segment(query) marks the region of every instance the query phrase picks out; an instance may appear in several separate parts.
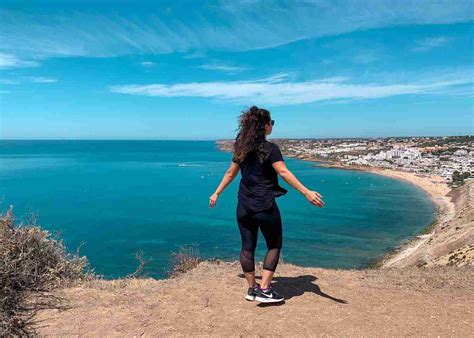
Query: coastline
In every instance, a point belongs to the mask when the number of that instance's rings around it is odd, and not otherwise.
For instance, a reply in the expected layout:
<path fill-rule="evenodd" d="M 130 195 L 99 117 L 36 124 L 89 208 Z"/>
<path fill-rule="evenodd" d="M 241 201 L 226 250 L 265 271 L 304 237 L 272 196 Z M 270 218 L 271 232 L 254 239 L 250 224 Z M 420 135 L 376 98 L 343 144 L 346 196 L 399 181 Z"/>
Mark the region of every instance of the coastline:
<path fill-rule="evenodd" d="M 390 169 L 352 165 L 343 165 L 337 162 L 320 159 L 307 155 L 296 155 L 283 152 L 284 156 L 311 162 L 319 162 L 314 166 L 350 170 L 356 170 L 368 172 L 404 181 L 414 185 L 423 190 L 436 207 L 436 215 L 434 221 L 427 225 L 415 236 L 406 240 L 371 263 L 369 268 L 378 268 L 399 267 L 412 265 L 421 266 L 443 264 L 459 265 L 468 264 L 474 259 L 473 231 L 470 225 L 472 217 L 471 195 L 472 179 L 465 189 L 449 187 L 445 179 L 439 176 L 408 172 Z M 452 228 L 461 229 L 455 236 L 456 242 L 452 243 L 451 239 L 446 237 L 446 233 L 452 232 Z M 218 148 L 222 151 L 232 151 L 226 143 L 217 142 Z M 455 217 L 461 219 L 463 223 L 461 228 L 459 223 L 453 226 Z M 464 215 L 456 216 L 462 207 L 466 209 Z M 454 195 L 458 195 L 457 200 L 463 200 L 463 205 L 455 202 Z M 440 255 L 437 258 L 433 253 Z"/>
<path fill-rule="evenodd" d="M 286 155 L 289 157 L 294 157 L 303 160 L 313 162 L 322 162 L 317 166 L 321 167 L 334 168 L 338 169 L 363 171 L 377 174 L 405 181 L 414 185 L 422 189 L 433 202 L 436 207 L 436 217 L 435 222 L 442 222 L 447 221 L 453 218 L 455 213 L 455 205 L 451 197 L 447 196 L 452 190 L 447 184 L 445 180 L 441 177 L 436 175 L 432 175 L 420 174 L 390 169 L 351 165 L 349 166 L 327 161 L 322 161 L 315 159 L 305 158 Z"/>
<path fill-rule="evenodd" d="M 291 154 L 285 154 L 286 156 L 312 162 L 319 162 L 318 167 L 336 168 L 346 170 L 356 170 L 368 172 L 405 181 L 422 189 L 436 206 L 436 216 L 434 221 L 429 224 L 416 235 L 402 243 L 394 249 L 389 251 L 370 264 L 370 268 L 379 268 L 400 267 L 412 265 L 421 266 L 443 264 L 459 265 L 471 261 L 474 251 L 472 226 L 468 225 L 472 220 L 471 192 L 473 183 L 465 183 L 466 187 L 453 188 L 449 187 L 445 179 L 439 176 L 415 173 L 382 168 L 352 165 L 343 165 L 334 161 L 320 160 L 306 155 L 295 156 Z M 454 245 L 452 240 L 445 235 L 453 236 L 453 228 L 462 230 L 461 235 L 457 234 Z M 453 225 L 455 217 L 464 220 L 465 229 L 461 229 L 460 224 Z M 458 195 L 457 200 L 463 200 L 463 203 L 455 203 L 454 195 Z M 456 217 L 462 208 L 466 209 L 463 214 Z M 458 256 L 465 256 L 459 260 Z"/>
<path fill-rule="evenodd" d="M 336 269 L 298 266 L 282 262 L 272 282 L 286 299 L 275 307 L 259 303 L 255 306 L 244 299 L 247 286 L 238 261 L 229 262 L 217 259 L 193 260 L 192 264 L 180 265 L 170 278 L 158 280 L 136 276 L 113 280 L 95 278 L 79 280 L 51 291 L 54 300 L 65 301 L 54 307 L 42 306 L 34 315 L 33 328 L 42 336 L 54 335 L 121 336 L 204 335 L 255 335 L 255 328 L 267 334 L 288 336 L 321 334 L 331 336 L 373 335 L 374 331 L 396 336 L 453 336 L 469 336 L 474 330 L 473 322 L 467 320 L 473 313 L 472 293 L 474 289 L 474 232 L 474 220 L 471 201 L 474 194 L 474 179 L 468 179 L 462 187 L 450 189 L 445 182 L 430 181 L 434 177 L 382 169 L 345 166 L 325 161 L 316 166 L 368 171 L 407 181 L 423 188 L 439 207 L 437 222 L 431 227 L 434 234 L 388 268 Z M 209 280 L 227 287 L 216 288 Z M 258 262 L 257 272 L 263 268 L 262 262 Z M 262 320 L 268 314 L 273 320 Z M 256 279 L 261 281 L 261 275 L 257 273 Z M 312 158 L 305 160 L 322 162 Z M 450 202 L 454 213 L 450 213 Z M 420 248 L 424 250 L 420 259 Z"/>

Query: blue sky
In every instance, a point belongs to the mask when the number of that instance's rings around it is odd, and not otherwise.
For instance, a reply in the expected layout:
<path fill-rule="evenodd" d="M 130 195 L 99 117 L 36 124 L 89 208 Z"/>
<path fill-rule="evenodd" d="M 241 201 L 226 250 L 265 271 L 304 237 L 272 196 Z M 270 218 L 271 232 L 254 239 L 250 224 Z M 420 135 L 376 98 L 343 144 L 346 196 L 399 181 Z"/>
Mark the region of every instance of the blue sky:
<path fill-rule="evenodd" d="M 240 111 L 253 104 L 269 109 L 276 122 L 272 137 L 360 137 L 473 134 L 474 130 L 474 10 L 472 1 L 273 1 L 38 1 L 0 1 L 0 138 L 76 139 L 209 139 L 234 137 Z"/>

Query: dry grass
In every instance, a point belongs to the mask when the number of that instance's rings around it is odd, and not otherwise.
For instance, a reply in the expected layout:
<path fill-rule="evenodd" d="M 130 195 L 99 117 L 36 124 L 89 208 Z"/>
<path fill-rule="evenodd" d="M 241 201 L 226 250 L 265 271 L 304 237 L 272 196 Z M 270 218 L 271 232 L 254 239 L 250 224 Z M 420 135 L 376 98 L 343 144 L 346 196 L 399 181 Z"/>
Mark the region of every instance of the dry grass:
<path fill-rule="evenodd" d="M 474 269 L 467 267 L 385 269 L 379 270 L 334 270 L 298 267 L 287 263 L 278 267 L 273 283 L 274 287 L 285 296 L 285 302 L 270 306 L 246 301 L 247 282 L 242 274 L 239 262 L 224 262 L 216 260 L 212 263 L 205 261 L 176 278 L 160 280 L 144 279 L 130 279 L 126 281 L 100 281 L 101 287 L 78 287 L 59 290 L 57 294 L 68 299 L 73 306 L 65 311 L 45 310 L 38 313 L 38 321 L 43 321 L 44 325 L 39 334 L 47 336 L 127 337 L 140 336 L 158 337 L 175 336 L 276 336 L 295 337 L 302 336 L 355 337 L 362 336 L 425 337 L 429 336 L 470 337 L 474 329 L 471 318 L 473 311 Z M 257 280 L 262 277 L 257 269 Z"/>
<path fill-rule="evenodd" d="M 172 258 L 173 266 L 171 271 L 169 275 L 170 278 L 173 278 L 180 274 L 184 273 L 196 267 L 199 263 L 203 261 L 200 255 L 198 244 L 179 246 L 178 252 L 171 252 Z"/>
<path fill-rule="evenodd" d="M 151 261 L 151 259 L 145 259 L 143 251 L 140 251 L 136 253 L 135 252 L 134 256 L 137 261 L 138 264 L 136 270 L 132 273 L 124 277 L 123 279 L 132 279 L 143 278 L 147 278 L 147 275 L 145 271 L 145 265 Z"/>
<path fill-rule="evenodd" d="M 49 294 L 53 289 L 62 286 L 70 285 L 79 281 L 89 279 L 93 277 L 86 258 L 75 254 L 68 253 L 62 241 L 56 238 L 49 232 L 41 229 L 36 223 L 36 219 L 31 217 L 17 226 L 11 207 L 6 213 L 0 215 L 0 336 L 27 335 L 34 333 L 32 327 L 34 315 L 38 310 L 46 308 L 58 308 L 62 306 L 61 300 Z"/>
<path fill-rule="evenodd" d="M 35 217 L 30 217 L 20 224 L 16 224 L 11 207 L 6 213 L 0 213 L 0 336 L 25 335 L 34 334 L 34 316 L 40 310 L 50 308 L 65 308 L 65 302 L 51 293 L 54 289 L 73 285 L 79 282 L 85 282 L 89 285 L 101 285 L 102 278 L 94 274 L 90 268 L 86 257 L 82 257 L 77 253 L 73 254 L 68 252 L 62 240 L 37 225 Z M 202 261 L 197 244 L 179 247 L 178 252 L 172 252 L 173 267 L 168 276 L 175 277 L 194 268 Z M 136 271 L 120 280 L 118 284 L 128 285 L 134 281 L 145 277 L 144 268 L 149 261 L 143 257 L 143 253 L 134 254 L 138 262 Z"/>

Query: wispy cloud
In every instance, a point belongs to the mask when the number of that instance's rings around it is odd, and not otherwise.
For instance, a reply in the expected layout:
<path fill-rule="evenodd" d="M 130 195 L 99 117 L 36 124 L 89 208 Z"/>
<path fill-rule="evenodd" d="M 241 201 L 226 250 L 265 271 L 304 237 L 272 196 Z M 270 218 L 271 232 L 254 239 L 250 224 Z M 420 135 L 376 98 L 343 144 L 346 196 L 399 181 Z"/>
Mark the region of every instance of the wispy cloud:
<path fill-rule="evenodd" d="M 260 82 L 273 83 L 283 82 L 284 80 L 289 79 L 292 74 L 291 73 L 287 73 L 281 72 L 259 80 L 256 80 L 256 82 Z"/>
<path fill-rule="evenodd" d="M 53 83 L 58 82 L 58 79 L 54 78 L 45 77 L 37 76 L 29 76 L 25 77 L 20 77 L 13 79 L 4 78 L 0 79 L 0 84 L 11 85 L 18 85 L 24 83 L 45 83 L 43 84 L 49 83 Z"/>
<path fill-rule="evenodd" d="M 218 71 L 232 74 L 234 73 L 241 72 L 248 69 L 247 67 L 237 66 L 233 66 L 222 64 L 216 63 L 212 63 L 210 64 L 205 64 L 198 66 L 200 68 L 205 70 Z"/>
<path fill-rule="evenodd" d="M 12 68 L 29 67 L 35 67 L 40 65 L 36 61 L 26 60 L 21 59 L 15 56 L 16 55 L 0 53 L 0 69 Z"/>
<path fill-rule="evenodd" d="M 423 52 L 428 51 L 432 49 L 441 47 L 445 45 L 449 42 L 449 39 L 445 37 L 442 36 L 438 37 L 427 38 L 416 42 L 417 45 L 413 48 L 414 51 L 419 52 Z"/>
<path fill-rule="evenodd" d="M 184 59 L 192 59 L 205 58 L 206 56 L 206 54 L 202 52 L 197 51 L 193 51 L 195 52 L 192 52 L 181 57 Z"/>
<path fill-rule="evenodd" d="M 18 82 L 14 80 L 3 78 L 4 79 L 0 79 L 0 84 L 12 85 L 17 84 L 18 84 Z"/>
<path fill-rule="evenodd" d="M 398 95 L 439 93 L 454 86 L 472 84 L 473 80 L 472 76 L 462 77 L 446 76 L 444 80 L 436 81 L 428 80 L 410 83 L 405 82 L 388 84 L 378 84 L 374 83 L 364 84 L 349 83 L 346 78 L 334 78 L 300 82 L 293 82 L 285 81 L 281 78 L 271 79 L 273 78 L 252 81 L 214 82 L 195 82 L 174 84 L 128 85 L 111 86 L 110 90 L 115 93 L 162 97 L 199 97 L 241 102 L 257 102 L 272 105 L 280 105 L 301 104 L 322 101 L 348 99 L 373 99 Z"/>
<path fill-rule="evenodd" d="M 30 81 L 30 82 L 37 83 L 54 83 L 58 81 L 58 80 L 54 78 L 42 77 L 27 77 L 26 79 Z"/>
<path fill-rule="evenodd" d="M 362 51 L 364 52 L 360 52 L 352 57 L 352 62 L 356 64 L 361 64 L 363 65 L 372 63 L 376 61 L 380 58 L 378 54 L 376 52 L 372 51 Z"/>
<path fill-rule="evenodd" d="M 196 2 L 187 8 L 186 17 L 180 20 L 177 16 L 162 14 L 167 12 L 180 13 L 180 5 L 158 4 L 144 14 L 142 10 L 125 9 L 118 6 L 114 10 L 86 11 L 78 7 L 58 8 L 39 15 L 31 12 L 5 9 L 0 11 L 0 33 L 1 49 L 6 53 L 34 57 L 65 56 L 90 56 L 95 57 L 134 54 L 191 53 L 195 51 L 246 51 L 273 47 L 299 40 L 341 34 L 363 29 L 370 29 L 405 24 L 440 24 L 473 20 L 472 0 L 418 0 L 415 7 L 410 1 L 401 1 L 394 5 L 392 1 L 366 0 L 337 1 L 242 2 L 229 1 L 220 1 L 219 6 L 211 6 L 205 2 Z"/>
<path fill-rule="evenodd" d="M 148 61 L 144 61 L 140 63 L 140 65 L 147 68 L 152 67 L 156 65 L 154 62 Z"/>

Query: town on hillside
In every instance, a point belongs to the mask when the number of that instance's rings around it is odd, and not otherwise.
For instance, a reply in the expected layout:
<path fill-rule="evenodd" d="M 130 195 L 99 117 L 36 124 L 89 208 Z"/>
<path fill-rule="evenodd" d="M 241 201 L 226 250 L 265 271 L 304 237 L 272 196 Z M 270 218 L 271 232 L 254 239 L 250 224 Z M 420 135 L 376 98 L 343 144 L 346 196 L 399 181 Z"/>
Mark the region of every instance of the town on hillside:
<path fill-rule="evenodd" d="M 442 176 L 448 181 L 461 182 L 466 178 L 474 176 L 474 136 L 446 136 L 444 137 L 398 137 L 376 138 L 345 138 L 323 139 L 272 139 L 280 148 L 283 154 L 300 158 L 336 163 L 343 166 L 363 166 L 383 168 Z M 222 150 L 230 150 L 231 141 L 218 141 Z"/>

